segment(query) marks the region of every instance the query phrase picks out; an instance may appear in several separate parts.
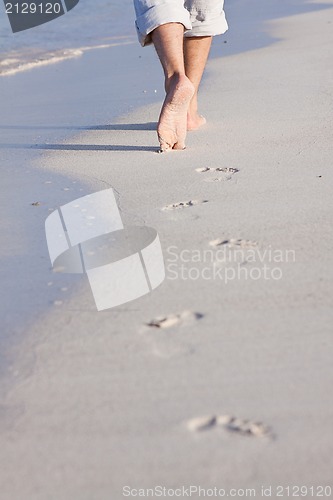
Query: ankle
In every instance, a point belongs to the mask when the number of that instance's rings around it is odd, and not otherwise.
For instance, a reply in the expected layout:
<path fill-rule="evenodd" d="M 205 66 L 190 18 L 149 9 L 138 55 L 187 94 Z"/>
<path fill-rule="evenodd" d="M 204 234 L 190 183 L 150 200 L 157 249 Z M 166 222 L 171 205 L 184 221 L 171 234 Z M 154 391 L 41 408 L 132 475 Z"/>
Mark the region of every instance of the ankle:
<path fill-rule="evenodd" d="M 171 87 L 178 84 L 182 79 L 186 79 L 187 78 L 184 72 L 175 72 L 165 76 L 165 90 L 167 94 L 170 88 Z"/>
<path fill-rule="evenodd" d="M 198 116 L 199 116 L 198 109 L 198 107 L 197 106 L 193 107 L 190 106 L 188 110 L 188 114 L 187 112 L 189 118 L 194 118 Z"/>

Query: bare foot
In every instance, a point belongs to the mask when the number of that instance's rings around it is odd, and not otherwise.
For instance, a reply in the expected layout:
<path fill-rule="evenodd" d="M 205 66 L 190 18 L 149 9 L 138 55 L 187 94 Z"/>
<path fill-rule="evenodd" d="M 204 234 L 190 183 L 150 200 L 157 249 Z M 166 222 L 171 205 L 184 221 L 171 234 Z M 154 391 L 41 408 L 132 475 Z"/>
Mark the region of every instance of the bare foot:
<path fill-rule="evenodd" d="M 168 90 L 161 112 L 157 130 L 161 153 L 172 149 L 185 149 L 185 141 L 187 129 L 187 112 L 189 104 L 194 93 L 194 86 L 185 75 L 174 75 L 170 83 Z"/>
<path fill-rule="evenodd" d="M 206 123 L 206 119 L 201 115 L 200 116 L 197 112 L 193 114 L 193 113 L 188 112 L 187 117 L 187 130 L 190 131 L 196 130 Z"/>

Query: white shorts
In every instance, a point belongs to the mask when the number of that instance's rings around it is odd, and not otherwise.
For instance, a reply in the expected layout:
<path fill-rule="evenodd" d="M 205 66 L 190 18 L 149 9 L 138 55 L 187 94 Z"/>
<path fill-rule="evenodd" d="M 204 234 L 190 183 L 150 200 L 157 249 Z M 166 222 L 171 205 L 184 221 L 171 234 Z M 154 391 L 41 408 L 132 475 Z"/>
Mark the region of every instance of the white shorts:
<path fill-rule="evenodd" d="M 174 22 L 183 24 L 185 29 L 184 36 L 188 37 L 213 36 L 225 33 L 228 27 L 223 8 L 224 0 L 134 0 L 134 5 L 136 13 L 136 25 L 138 37 L 142 46 L 148 45 L 152 42 L 151 37 L 151 32 L 156 28 L 161 25 Z"/>

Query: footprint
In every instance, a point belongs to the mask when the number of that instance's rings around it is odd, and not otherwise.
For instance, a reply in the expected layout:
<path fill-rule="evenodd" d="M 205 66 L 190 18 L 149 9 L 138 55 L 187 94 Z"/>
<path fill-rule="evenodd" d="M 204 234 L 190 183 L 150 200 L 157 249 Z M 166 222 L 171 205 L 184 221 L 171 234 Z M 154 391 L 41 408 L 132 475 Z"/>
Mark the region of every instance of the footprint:
<path fill-rule="evenodd" d="M 223 176 L 214 178 L 211 178 L 205 179 L 205 182 L 220 182 L 227 181 L 231 179 L 233 175 L 239 172 L 239 169 L 230 167 L 219 167 L 215 168 L 211 167 L 205 167 L 201 168 L 197 168 L 196 171 L 199 173 L 212 173 L 219 172 L 223 173 Z"/>
<path fill-rule="evenodd" d="M 192 322 L 190 321 L 201 319 L 203 316 L 203 314 L 186 310 L 179 314 L 171 314 L 167 316 L 162 316 L 152 320 L 146 325 L 154 328 L 160 328 L 162 329 L 169 328 L 178 324 Z"/>
<path fill-rule="evenodd" d="M 164 209 L 161 210 L 168 210 L 181 209 L 191 207 L 200 204 L 206 203 L 209 201 L 207 200 L 188 200 L 190 201 L 183 202 L 179 202 L 168 205 L 162 208 Z"/>
<path fill-rule="evenodd" d="M 232 249 L 233 248 L 254 248 L 258 246 L 258 242 L 256 241 L 241 239 L 229 238 L 231 239 L 216 239 L 209 242 L 209 245 L 215 247 L 223 246 L 227 246 Z"/>
<path fill-rule="evenodd" d="M 182 328 L 191 325 L 205 316 L 200 313 L 189 311 L 184 311 L 181 313 L 158 317 L 145 324 L 140 332 L 154 354 L 163 358 L 168 358 L 179 355 L 187 355 L 194 352 L 192 329 L 187 331 Z"/>
<path fill-rule="evenodd" d="M 187 428 L 193 432 L 199 432 L 210 429 L 219 427 L 223 427 L 225 430 L 243 435 L 247 435 L 257 437 L 272 436 L 271 429 L 262 423 L 238 418 L 228 415 L 222 415 L 216 416 L 205 416 L 193 418 L 187 422 Z"/>
<path fill-rule="evenodd" d="M 211 167 L 204 167 L 202 168 L 197 168 L 196 171 L 200 173 L 211 172 L 219 172 L 235 174 L 235 173 L 239 172 L 239 169 L 235 168 L 227 167 L 219 167 L 215 168 Z"/>

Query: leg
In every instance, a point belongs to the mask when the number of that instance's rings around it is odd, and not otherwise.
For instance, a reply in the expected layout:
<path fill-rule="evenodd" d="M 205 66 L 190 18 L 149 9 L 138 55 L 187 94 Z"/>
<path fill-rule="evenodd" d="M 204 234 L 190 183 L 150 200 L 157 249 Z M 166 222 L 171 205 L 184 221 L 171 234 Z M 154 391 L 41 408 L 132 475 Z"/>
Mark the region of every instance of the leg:
<path fill-rule="evenodd" d="M 162 151 L 173 149 L 183 149 L 185 145 L 185 140 L 187 128 L 193 130 L 205 122 L 204 118 L 199 116 L 197 110 L 197 94 L 200 82 L 210 48 L 211 37 L 225 32 L 228 28 L 223 8 L 224 0 L 166 0 L 160 1 L 148 0 L 134 0 L 136 15 L 136 25 L 139 41 L 143 47 L 153 42 L 163 67 L 165 78 L 166 97 L 160 114 L 158 126 L 158 136 Z M 184 42 L 184 28 L 186 29 Z"/>
<path fill-rule="evenodd" d="M 184 6 L 189 11 L 192 29 L 185 33 L 184 47 L 185 69 L 186 74 L 195 87 L 195 93 L 190 103 L 188 115 L 188 130 L 193 130 L 205 123 L 205 119 L 198 114 L 198 106 L 197 102 L 198 94 L 198 90 L 201 79 L 209 53 L 211 45 L 212 37 L 224 33 L 228 28 L 223 8 L 224 4 L 224 0 L 184 0 Z"/>
<path fill-rule="evenodd" d="M 187 124 L 187 111 L 192 97 L 195 91 L 195 88 L 185 73 L 183 46 L 184 25 L 177 23 L 167 23 L 158 27 L 152 32 L 151 37 L 160 60 L 164 71 L 166 96 L 161 111 L 157 130 L 161 151 L 173 149 L 185 149 L 185 143 Z"/>
<path fill-rule="evenodd" d="M 194 130 L 198 128 L 206 122 L 205 118 L 198 114 L 198 91 L 200 83 L 208 57 L 212 40 L 212 36 L 203 36 L 201 37 L 185 37 L 184 42 L 184 55 L 185 71 L 186 75 L 190 80 L 194 86 L 195 92 L 190 102 L 190 103 L 187 115 L 187 130 Z"/>

